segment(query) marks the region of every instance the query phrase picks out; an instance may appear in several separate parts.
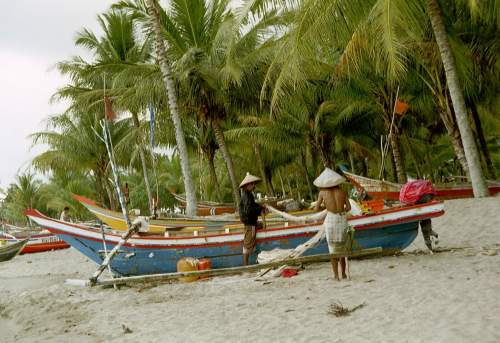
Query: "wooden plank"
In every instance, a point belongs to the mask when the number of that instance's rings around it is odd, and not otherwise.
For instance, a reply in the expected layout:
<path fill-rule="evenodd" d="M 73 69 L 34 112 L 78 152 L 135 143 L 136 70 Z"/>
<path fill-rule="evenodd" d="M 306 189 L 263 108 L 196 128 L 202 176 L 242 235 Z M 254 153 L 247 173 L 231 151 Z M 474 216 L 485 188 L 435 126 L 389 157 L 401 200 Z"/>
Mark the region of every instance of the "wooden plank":
<path fill-rule="evenodd" d="M 216 269 L 188 272 L 182 272 L 159 274 L 126 277 L 104 280 L 97 280 L 94 284 L 90 283 L 86 283 L 86 285 L 99 285 L 103 286 L 110 285 L 116 285 L 131 284 L 141 282 L 152 282 L 165 281 L 175 279 L 182 277 L 197 276 L 218 276 L 238 274 L 248 272 L 252 272 L 263 269 L 278 267 L 282 265 L 288 265 L 307 264 L 330 261 L 333 258 L 338 258 L 346 255 L 335 254 L 320 254 L 318 255 L 314 255 L 296 258 L 290 258 L 263 264 L 258 264 L 246 266 Z M 364 249 L 347 255 L 349 257 L 357 257 L 381 253 L 382 249 L 380 246 L 376 248 Z"/>

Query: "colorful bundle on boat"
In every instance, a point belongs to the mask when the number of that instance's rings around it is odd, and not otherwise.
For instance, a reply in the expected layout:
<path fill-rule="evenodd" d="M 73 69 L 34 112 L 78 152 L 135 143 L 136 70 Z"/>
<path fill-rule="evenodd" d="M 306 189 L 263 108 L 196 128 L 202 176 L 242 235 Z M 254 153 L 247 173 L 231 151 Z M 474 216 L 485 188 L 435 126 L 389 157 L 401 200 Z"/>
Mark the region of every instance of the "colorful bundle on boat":
<path fill-rule="evenodd" d="M 209 258 L 213 268 L 233 267 L 242 265 L 242 248 L 243 234 L 242 230 L 207 232 L 200 234 L 189 232 L 168 232 L 168 237 L 161 235 L 134 235 L 122 246 L 110 265 L 113 272 L 119 275 L 138 275 L 175 272 L 177 263 L 180 258 L 189 257 L 200 259 Z M 435 201 L 429 203 L 412 206 L 391 208 L 372 214 L 350 217 L 349 224 L 355 229 L 353 250 L 382 247 L 382 253 L 392 253 L 400 251 L 410 245 L 417 236 L 419 221 L 439 216 L 444 213 L 443 203 Z M 76 249 L 100 265 L 105 257 L 105 251 L 109 251 L 119 243 L 121 236 L 115 233 L 107 233 L 103 236 L 101 230 L 79 224 L 64 222 L 47 217 L 35 210 L 27 210 L 26 215 L 33 221 L 60 237 Z M 275 223 L 257 231 L 257 252 L 275 249 L 292 249 L 305 242 L 315 235 L 323 223 L 314 223 L 298 225 L 288 225 L 288 223 Z M 326 241 L 307 251 L 310 255 L 328 252 Z M 257 254 L 252 255 L 254 263 Z"/>
<path fill-rule="evenodd" d="M 358 184 L 365 189 L 367 193 L 375 199 L 382 199 L 399 200 L 400 191 L 403 185 L 387 181 L 373 179 L 346 172 L 343 173 L 353 184 Z M 441 200 L 473 197 L 472 187 L 470 183 L 451 183 L 449 184 L 435 184 L 436 193 L 435 198 Z M 500 193 L 500 182 L 492 181 L 488 181 L 488 186 L 491 196 Z"/>

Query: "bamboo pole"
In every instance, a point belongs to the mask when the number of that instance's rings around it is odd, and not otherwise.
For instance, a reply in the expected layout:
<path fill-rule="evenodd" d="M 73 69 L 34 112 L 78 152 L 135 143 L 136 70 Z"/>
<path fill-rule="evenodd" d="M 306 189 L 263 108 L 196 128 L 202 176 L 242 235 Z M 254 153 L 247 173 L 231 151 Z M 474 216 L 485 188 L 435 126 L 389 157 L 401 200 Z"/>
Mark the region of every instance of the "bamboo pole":
<path fill-rule="evenodd" d="M 182 272 L 125 277 L 105 280 L 98 280 L 93 284 L 88 282 L 85 285 L 89 286 L 98 285 L 98 286 L 131 284 L 141 282 L 156 282 L 177 279 L 182 277 L 199 276 L 218 276 L 238 274 L 248 272 L 252 272 L 263 269 L 278 267 L 282 265 L 288 265 L 309 264 L 329 261 L 333 258 L 339 258 L 346 255 L 334 254 L 320 254 L 318 255 L 314 255 L 296 258 L 290 258 L 263 264 L 226 268 L 187 272 Z M 383 249 L 380 247 L 358 250 L 348 255 L 350 257 L 358 257 L 381 253 Z"/>
<path fill-rule="evenodd" d="M 388 152 L 393 127 L 395 118 L 396 106 L 398 100 L 399 92 L 399 86 L 398 86 L 395 99 L 393 108 L 392 117 L 390 124 L 389 132 L 385 146 L 382 153 L 382 158 L 381 165 L 379 173 L 379 179 L 383 178 L 382 177 L 382 174 L 384 170 L 385 158 Z"/>

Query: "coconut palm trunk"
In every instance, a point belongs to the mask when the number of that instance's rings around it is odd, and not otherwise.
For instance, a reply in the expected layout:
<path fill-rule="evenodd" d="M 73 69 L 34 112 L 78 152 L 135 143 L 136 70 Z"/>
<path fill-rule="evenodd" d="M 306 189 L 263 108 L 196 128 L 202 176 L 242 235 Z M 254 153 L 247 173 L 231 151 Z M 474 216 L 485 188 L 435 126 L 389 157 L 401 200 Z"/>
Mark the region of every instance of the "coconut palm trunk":
<path fill-rule="evenodd" d="M 180 156 L 182 172 L 184 179 L 184 183 L 187 203 L 186 210 L 187 215 L 192 216 L 196 215 L 196 207 L 197 207 L 194 183 L 189 162 L 188 152 L 177 103 L 174 84 L 172 77 L 170 65 L 167 58 L 166 49 L 162 35 L 156 0 L 147 0 L 146 3 L 148 12 L 150 17 L 155 39 L 155 49 L 159 61 L 164 83 L 168 97 L 169 109 L 174 126 L 177 146 Z"/>
<path fill-rule="evenodd" d="M 222 202 L 222 196 L 219 183 L 216 172 L 214 160 L 215 158 L 215 150 L 208 150 L 210 151 L 205 151 L 205 154 L 208 161 L 209 172 L 211 181 L 214 187 L 216 195 L 218 201 Z"/>
<path fill-rule="evenodd" d="M 260 173 L 263 180 L 264 186 L 267 194 L 272 195 L 272 191 L 269 185 L 268 179 L 266 174 L 265 169 L 264 163 L 262 158 L 260 148 L 261 150 L 259 143 L 256 141 L 254 141 L 253 144 L 254 151 L 257 162 L 259 166 Z"/>
<path fill-rule="evenodd" d="M 397 182 L 404 185 L 407 181 L 406 173 L 404 164 L 401 152 L 399 133 L 396 128 L 392 133 L 390 138 L 392 151 L 396 172 Z"/>
<path fill-rule="evenodd" d="M 496 173 L 491 158 L 482 126 L 477 107 L 474 101 L 471 101 L 469 105 L 476 130 L 480 148 L 485 162 L 488 173 L 488 177 L 492 179 L 496 179 Z"/>
<path fill-rule="evenodd" d="M 136 142 L 139 150 L 139 156 L 140 156 L 143 173 L 144 181 L 147 194 L 150 213 L 150 215 L 154 215 L 154 210 L 153 199 L 150 187 L 147 169 L 145 154 L 144 149 L 141 143 L 139 137 Z M 140 128 L 140 124 L 138 116 L 136 113 L 132 113 L 133 123 L 136 129 L 139 130 Z"/>
<path fill-rule="evenodd" d="M 470 125 L 468 119 L 465 102 L 459 81 L 457 71 L 453 54 L 449 43 L 442 16 L 442 12 L 438 0 L 427 0 L 427 8 L 436 41 L 440 52 L 451 97 L 462 141 L 472 183 L 473 192 L 475 197 L 484 197 L 489 195 L 485 180 L 481 166 L 478 152 Z"/>
<path fill-rule="evenodd" d="M 221 151 L 223 155 L 230 179 L 232 188 L 233 196 L 233 200 L 236 207 L 240 204 L 240 197 L 239 188 L 235 177 L 234 168 L 231 156 L 225 142 L 224 135 L 217 119 L 212 121 L 212 125 L 217 142 Z"/>

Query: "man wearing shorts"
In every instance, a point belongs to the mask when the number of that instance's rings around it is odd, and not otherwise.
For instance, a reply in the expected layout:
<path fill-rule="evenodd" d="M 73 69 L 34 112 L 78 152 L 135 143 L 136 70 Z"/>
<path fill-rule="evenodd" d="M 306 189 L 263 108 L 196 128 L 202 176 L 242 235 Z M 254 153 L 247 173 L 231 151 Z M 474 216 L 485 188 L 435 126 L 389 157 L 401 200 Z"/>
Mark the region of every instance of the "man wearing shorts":
<path fill-rule="evenodd" d="M 254 201 L 253 192 L 256 186 L 261 180 L 261 179 L 248 173 L 241 183 L 240 188 L 242 191 L 239 207 L 239 211 L 240 219 L 244 225 L 243 256 L 243 265 L 248 265 L 249 261 L 249 256 L 256 250 L 256 230 L 258 227 L 258 218 L 262 211 L 262 207 Z"/>

